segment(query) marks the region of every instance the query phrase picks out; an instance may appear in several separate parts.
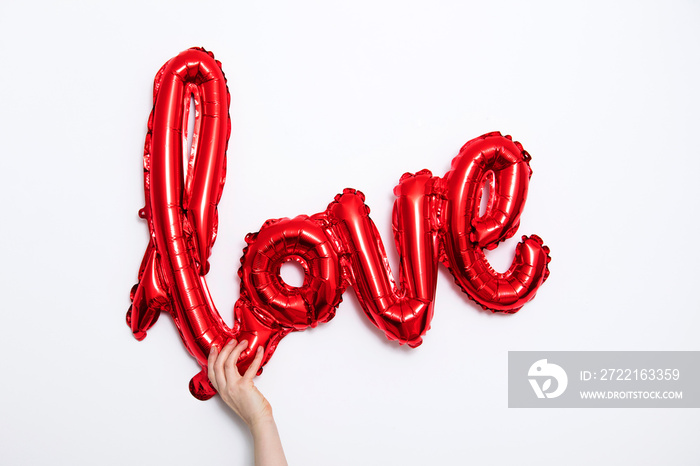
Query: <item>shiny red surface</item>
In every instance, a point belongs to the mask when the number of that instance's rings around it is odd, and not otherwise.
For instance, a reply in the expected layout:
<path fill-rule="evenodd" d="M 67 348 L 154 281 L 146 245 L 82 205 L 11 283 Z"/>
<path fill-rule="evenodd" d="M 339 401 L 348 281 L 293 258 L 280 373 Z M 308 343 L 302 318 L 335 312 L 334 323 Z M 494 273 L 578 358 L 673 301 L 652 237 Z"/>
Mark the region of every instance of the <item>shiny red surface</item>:
<path fill-rule="evenodd" d="M 549 249 L 534 235 L 519 242 L 512 266 L 506 273 L 496 273 L 488 264 L 482 249 L 491 249 L 517 231 L 530 177 L 529 157 L 520 144 L 498 133 L 489 133 L 466 143 L 443 178 L 435 177 L 427 170 L 403 175 L 394 191 L 393 225 L 400 266 L 398 283 L 394 282 L 383 244 L 360 191 L 345 188 L 321 214 L 267 221 L 258 232 L 247 236 L 239 273 L 242 291 L 234 309 L 234 328 L 229 328 L 219 315 L 207 287 L 208 258 L 217 232 L 217 207 L 225 180 L 227 138 L 230 134 L 229 95 L 220 63 L 210 53 L 195 47 L 168 61 L 155 77 L 154 106 L 149 122 L 144 155 L 146 205 L 139 214 L 147 220 L 151 235 L 133 292 L 127 320 L 135 337 L 141 340 L 163 310 L 171 315 L 188 350 L 203 368 L 190 382 L 190 391 L 201 400 L 216 394 L 206 375 L 206 358 L 212 345 L 222 346 L 232 337 L 250 342 L 238 365 L 242 371 L 249 365 L 258 346 L 264 346 L 266 363 L 284 336 L 332 319 L 348 285 L 354 288 L 365 314 L 388 338 L 413 347 L 420 345 L 432 318 L 439 261 L 445 264 L 466 294 L 485 309 L 514 313 L 530 300 L 548 276 Z M 280 268 L 287 261 L 296 261 L 306 273 L 302 286 L 292 287 L 280 278 Z M 192 149 L 186 171 L 183 164 L 190 97 L 194 97 L 196 113 Z M 490 182 L 491 190 L 485 214 L 478 216 L 483 183 Z"/>

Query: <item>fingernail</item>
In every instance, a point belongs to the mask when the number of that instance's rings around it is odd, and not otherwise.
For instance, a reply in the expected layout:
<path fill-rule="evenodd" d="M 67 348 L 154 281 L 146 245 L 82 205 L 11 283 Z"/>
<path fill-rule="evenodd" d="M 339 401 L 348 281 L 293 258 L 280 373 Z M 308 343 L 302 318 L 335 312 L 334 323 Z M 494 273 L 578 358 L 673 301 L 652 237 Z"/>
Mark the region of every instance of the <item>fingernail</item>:
<path fill-rule="evenodd" d="M 227 344 L 230 345 L 234 345 L 236 344 L 236 340 L 234 339 L 230 339 L 232 340 L 229 340 Z"/>
<path fill-rule="evenodd" d="M 257 353 L 261 353 L 263 351 L 263 347 L 262 346 L 258 346 L 257 350 L 256 351 Z"/>

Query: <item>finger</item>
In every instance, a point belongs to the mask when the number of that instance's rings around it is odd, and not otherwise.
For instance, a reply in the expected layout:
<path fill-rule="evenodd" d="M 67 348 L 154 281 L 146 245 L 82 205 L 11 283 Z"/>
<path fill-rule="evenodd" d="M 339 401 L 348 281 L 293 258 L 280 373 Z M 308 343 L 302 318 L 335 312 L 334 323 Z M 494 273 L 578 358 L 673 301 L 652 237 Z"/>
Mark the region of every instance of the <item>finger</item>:
<path fill-rule="evenodd" d="M 246 371 L 244 375 L 244 378 L 251 380 L 255 377 L 261 365 L 264 355 L 264 351 L 262 346 L 258 346 L 255 357 L 251 364 Z"/>
<path fill-rule="evenodd" d="M 218 351 L 216 345 L 212 345 L 208 358 L 207 364 L 208 374 L 208 378 L 214 387 L 218 392 L 218 388 L 214 369 L 214 365 L 218 355 Z"/>
<path fill-rule="evenodd" d="M 233 350 L 237 343 L 235 339 L 232 339 L 225 345 L 219 354 L 214 364 L 214 370 L 217 383 L 220 388 L 226 387 L 227 380 L 224 365 L 227 359 Z"/>
<path fill-rule="evenodd" d="M 238 378 L 241 376 L 239 370 L 238 372 L 237 363 L 242 352 L 247 348 L 248 344 L 247 340 L 243 340 L 235 346 L 235 347 L 228 357 L 225 363 L 225 368 L 227 372 L 227 377 L 234 377 Z"/>

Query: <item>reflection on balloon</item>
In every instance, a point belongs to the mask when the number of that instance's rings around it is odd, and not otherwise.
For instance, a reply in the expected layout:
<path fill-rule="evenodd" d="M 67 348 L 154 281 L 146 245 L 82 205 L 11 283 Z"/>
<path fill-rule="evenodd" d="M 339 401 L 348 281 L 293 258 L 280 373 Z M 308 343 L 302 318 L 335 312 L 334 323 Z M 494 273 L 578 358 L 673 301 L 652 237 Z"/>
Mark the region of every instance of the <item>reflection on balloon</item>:
<path fill-rule="evenodd" d="M 248 340 L 249 345 L 239 362 L 240 371 L 246 370 L 259 346 L 264 347 L 266 364 L 284 335 L 332 320 L 346 287 L 353 287 L 366 316 L 389 338 L 414 347 L 420 345 L 432 319 L 439 261 L 446 265 L 463 291 L 486 310 L 514 313 L 533 297 L 548 275 L 549 250 L 535 234 L 519 242 L 513 263 L 506 273 L 496 273 L 490 266 L 483 251 L 516 234 L 531 175 L 529 156 L 520 144 L 499 133 L 489 133 L 465 143 L 445 177 L 436 177 L 428 170 L 404 174 L 394 190 L 393 230 L 400 261 L 398 284 L 392 276 L 385 249 L 361 192 L 349 188 L 336 196 L 325 211 L 312 215 L 266 221 L 258 233 L 248 234 L 238 274 L 242 283 L 240 297 L 234 307 L 234 328 L 229 328 L 219 315 L 207 287 L 208 259 L 217 233 L 217 207 L 225 181 L 227 143 L 230 134 L 229 95 L 221 64 L 202 48 L 191 48 L 168 61 L 157 74 L 154 86 L 154 106 L 149 120 L 144 155 L 145 205 L 139 215 L 147 220 L 151 237 L 138 274 L 139 282 L 132 290 L 127 320 L 135 337 L 141 340 L 163 310 L 171 315 L 186 347 L 203 368 L 191 381 L 190 391 L 201 400 L 216 394 L 206 375 L 207 356 L 212 345 L 223 346 L 229 339 Z M 302 286 L 292 287 L 280 278 L 280 267 L 294 260 L 305 272 Z M 187 143 L 187 123 L 191 97 L 195 104 L 195 125 L 188 165 L 182 166 Z M 478 215 L 484 182 L 491 187 L 485 213 Z"/>

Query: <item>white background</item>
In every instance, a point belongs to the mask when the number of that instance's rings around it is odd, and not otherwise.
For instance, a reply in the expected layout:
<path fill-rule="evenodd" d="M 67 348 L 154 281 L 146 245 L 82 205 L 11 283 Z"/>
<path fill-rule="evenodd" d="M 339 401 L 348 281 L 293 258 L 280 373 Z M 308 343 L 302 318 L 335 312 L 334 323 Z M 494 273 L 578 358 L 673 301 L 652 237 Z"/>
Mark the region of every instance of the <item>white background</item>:
<path fill-rule="evenodd" d="M 124 317 L 148 236 L 146 224 L 136 216 L 143 203 L 141 160 L 154 75 L 165 61 L 190 46 L 205 46 L 223 62 L 232 97 L 228 179 L 219 208 L 221 224 L 208 279 L 217 307 L 230 325 L 239 287 L 236 273 L 246 233 L 257 230 L 266 219 L 320 212 L 346 186 L 362 190 L 386 245 L 391 246 L 390 220 L 394 186 L 403 173 L 428 168 L 441 177 L 464 142 L 494 129 L 513 136 L 533 155 L 530 191 L 519 234 L 539 234 L 552 249 L 551 275 L 534 300 L 512 317 L 484 312 L 460 293 L 446 269 L 440 269 L 435 318 L 422 346 L 414 350 L 388 342 L 365 318 L 352 291 L 346 292 L 335 319 L 319 328 L 285 337 L 257 384 L 272 404 L 291 465 L 556 464 L 698 464 L 697 409 L 507 409 L 507 351 L 512 350 L 699 350 L 699 254 L 700 5 L 697 1 L 571 2 L 228 1 L 217 2 L 6 2 L 0 9 L 0 192 L 1 196 L 0 455 L 3 464 L 210 464 L 251 464 L 253 447 L 245 426 L 217 399 L 201 403 L 188 394 L 187 383 L 199 368 L 184 348 L 168 315 L 163 315 L 142 343 L 132 338 Z M 489 256 L 498 270 L 506 270 L 516 242 L 510 240 Z"/>

